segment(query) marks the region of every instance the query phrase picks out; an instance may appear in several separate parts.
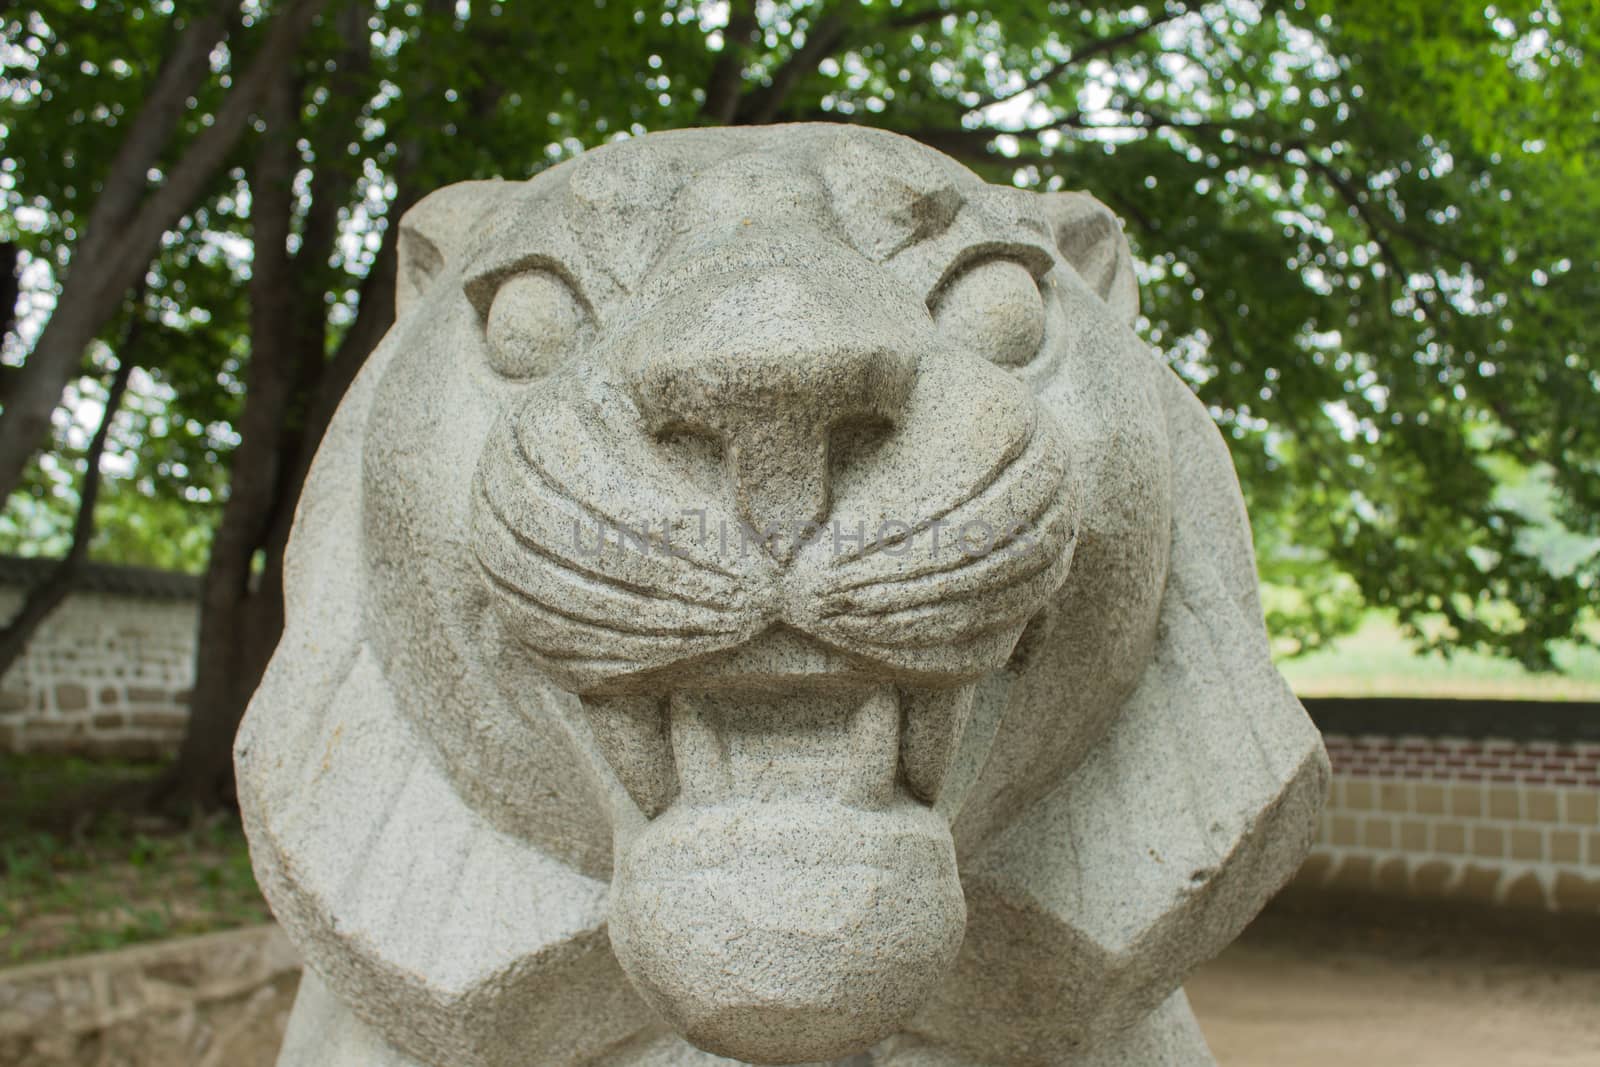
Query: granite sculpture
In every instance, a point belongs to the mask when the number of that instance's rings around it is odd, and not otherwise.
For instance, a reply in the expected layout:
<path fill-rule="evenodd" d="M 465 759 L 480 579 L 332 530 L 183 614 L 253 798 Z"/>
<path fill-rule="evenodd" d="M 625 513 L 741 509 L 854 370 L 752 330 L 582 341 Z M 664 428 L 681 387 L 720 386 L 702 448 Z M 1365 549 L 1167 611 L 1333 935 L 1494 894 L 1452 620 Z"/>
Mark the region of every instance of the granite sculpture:
<path fill-rule="evenodd" d="M 239 793 L 260 885 L 308 964 L 281 1067 L 551 1067 L 846 1062 L 897 1067 L 1098 1067 L 1212 1063 L 1180 988 L 1186 972 L 1224 947 L 1293 871 L 1310 844 L 1328 773 L 1319 736 L 1269 660 L 1244 509 L 1225 446 L 1203 407 L 1136 334 L 1136 274 L 1117 220 L 1092 197 L 990 186 L 939 152 L 888 132 L 822 124 L 663 133 L 609 145 L 522 182 L 469 182 L 436 191 L 401 220 L 397 321 L 340 407 L 306 486 L 288 556 L 286 633 L 236 742 Z"/>

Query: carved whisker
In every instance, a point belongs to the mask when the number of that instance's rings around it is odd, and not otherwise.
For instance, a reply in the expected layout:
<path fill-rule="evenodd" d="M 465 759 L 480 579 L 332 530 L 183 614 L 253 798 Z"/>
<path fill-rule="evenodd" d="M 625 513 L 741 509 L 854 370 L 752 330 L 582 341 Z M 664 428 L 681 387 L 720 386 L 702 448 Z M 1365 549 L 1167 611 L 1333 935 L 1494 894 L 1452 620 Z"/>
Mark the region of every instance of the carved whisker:
<path fill-rule="evenodd" d="M 985 501 L 997 492 L 1003 492 L 1012 471 L 1029 466 L 1029 454 L 1036 437 L 1034 425 L 1030 425 L 1028 433 L 998 452 L 987 475 L 963 495 L 925 516 L 917 516 L 914 521 L 907 523 L 909 529 L 879 540 L 870 540 L 850 552 L 834 553 L 829 560 L 833 567 L 844 567 L 927 532 L 936 524 L 948 524 L 957 513 L 966 509 L 982 507 Z"/>
<path fill-rule="evenodd" d="M 880 613 L 858 613 L 831 617 L 818 628 L 837 639 L 843 638 L 879 647 L 909 647 L 942 644 L 1026 623 L 1059 585 L 1070 567 L 1070 557 L 1057 557 L 1031 578 L 995 590 L 978 590 L 938 602 Z"/>
<path fill-rule="evenodd" d="M 528 470 L 535 474 L 547 491 L 579 511 L 584 519 L 598 529 L 629 530 L 639 526 L 624 517 L 605 510 L 575 491 L 552 473 L 545 462 L 529 451 L 520 432 L 513 435 L 517 455 Z M 691 543 L 680 547 L 683 553 L 665 551 L 654 554 L 654 558 L 662 558 L 686 568 L 729 579 L 737 583 L 743 582 L 749 576 L 745 573 L 719 565 L 692 555 L 695 546 Z"/>
<path fill-rule="evenodd" d="M 311 470 L 285 564 L 287 626 L 236 747 L 240 804 L 263 891 L 307 964 L 281 1067 L 491 1067 L 831 1062 L 1009 1067 L 1212 1063 L 1179 985 L 1234 935 L 1299 864 L 1328 773 L 1316 732 L 1272 667 L 1245 516 L 1225 444 L 1194 396 L 1139 339 L 1133 258 L 1111 213 L 1084 195 L 991 187 L 944 155 L 883 130 L 803 124 L 656 133 L 608 145 L 521 182 L 466 183 L 429 195 L 399 221 L 401 318 L 344 398 Z"/>
<path fill-rule="evenodd" d="M 969 555 L 957 550 L 910 560 L 905 573 L 839 583 L 820 594 L 824 617 L 840 614 L 885 611 L 977 590 L 993 591 L 1034 576 L 1073 543 L 1074 510 L 1068 501 L 1059 498 L 1046 501 L 1039 518 L 1030 520 L 1023 535 L 1001 541 L 984 553 Z"/>
<path fill-rule="evenodd" d="M 486 568 L 499 573 L 524 569 L 540 575 L 542 581 L 525 585 L 555 583 L 564 595 L 589 599 L 602 614 L 634 615 L 669 610 L 695 609 L 696 614 L 709 619 L 748 611 L 745 596 L 714 600 L 659 588 L 651 589 L 580 564 L 568 556 L 552 551 L 546 544 L 520 529 L 485 491 L 476 495 L 491 521 L 480 524 L 481 539 L 474 549 Z"/>
<path fill-rule="evenodd" d="M 748 632 L 749 626 L 732 625 L 716 628 L 701 627 L 688 624 L 652 624 L 586 615 L 558 605 L 544 596 L 498 574 L 486 567 L 484 572 L 495 589 L 544 617 L 549 631 L 572 630 L 597 640 L 615 638 L 665 638 L 688 640 L 703 638 L 718 638 Z"/>

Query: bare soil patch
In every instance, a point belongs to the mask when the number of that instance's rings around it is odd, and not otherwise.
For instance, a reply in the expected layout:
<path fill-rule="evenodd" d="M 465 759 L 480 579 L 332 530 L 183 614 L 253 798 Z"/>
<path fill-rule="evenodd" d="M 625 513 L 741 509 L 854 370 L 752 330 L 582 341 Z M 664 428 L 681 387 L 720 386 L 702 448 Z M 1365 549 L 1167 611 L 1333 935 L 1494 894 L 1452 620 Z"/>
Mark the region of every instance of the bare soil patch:
<path fill-rule="evenodd" d="M 1454 912 L 1370 902 L 1331 912 L 1275 905 L 1230 949 L 1191 978 L 1188 992 L 1221 1067 L 1590 1067 L 1600 1062 L 1600 924 L 1557 918 L 1538 923 L 1497 913 Z M 272 1067 L 298 980 L 292 951 L 278 930 L 269 926 L 0 971 L 0 1063 L 32 1067 L 184 1067 Z"/>
<path fill-rule="evenodd" d="M 1191 979 L 1187 991 L 1221 1067 L 1592 1067 L 1600 1062 L 1600 950 L 1591 921 L 1569 918 L 1509 926 L 1505 916 L 1356 902 L 1346 907 L 1307 913 L 1280 906 L 1268 911 L 1242 939 Z"/>

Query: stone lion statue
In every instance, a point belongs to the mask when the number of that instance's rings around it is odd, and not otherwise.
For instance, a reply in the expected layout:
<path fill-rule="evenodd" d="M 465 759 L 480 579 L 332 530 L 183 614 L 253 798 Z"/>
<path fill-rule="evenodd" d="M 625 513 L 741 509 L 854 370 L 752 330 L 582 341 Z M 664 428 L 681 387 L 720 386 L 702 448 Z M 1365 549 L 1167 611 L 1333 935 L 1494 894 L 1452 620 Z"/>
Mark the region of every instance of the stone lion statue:
<path fill-rule="evenodd" d="M 339 409 L 307 485 L 289 552 L 287 630 L 236 743 L 240 796 L 260 885 L 308 965 L 280 1062 L 287 1067 L 550 1067 L 825 1062 L 910 1067 L 1211 1064 L 1180 985 L 1188 971 L 1232 940 L 1308 850 L 1328 773 L 1319 736 L 1269 660 L 1245 512 L 1224 444 L 1202 406 L 1136 335 L 1137 282 L 1118 222 L 1093 198 L 989 186 L 942 154 L 885 131 L 819 125 L 670 132 L 609 145 L 522 182 L 468 182 L 433 193 L 400 221 L 399 318 Z"/>

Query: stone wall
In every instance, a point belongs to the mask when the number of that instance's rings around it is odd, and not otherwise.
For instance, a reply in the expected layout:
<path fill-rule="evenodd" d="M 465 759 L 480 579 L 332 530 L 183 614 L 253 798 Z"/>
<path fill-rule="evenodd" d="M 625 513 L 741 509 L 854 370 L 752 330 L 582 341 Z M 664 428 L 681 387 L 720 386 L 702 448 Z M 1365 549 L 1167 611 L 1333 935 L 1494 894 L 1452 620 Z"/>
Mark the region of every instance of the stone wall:
<path fill-rule="evenodd" d="M 1361 735 L 1328 732 L 1323 732 L 1335 774 L 1316 849 L 1296 878 L 1296 889 L 1369 891 L 1399 896 L 1470 901 L 1514 908 L 1600 915 L 1600 742 L 1532 739 Z"/>
<path fill-rule="evenodd" d="M 277 926 L 262 926 L 201 937 L 164 942 L 108 953 L 0 970 L 0 1064 L 23 1067 L 273 1067 L 299 978 L 299 959 Z"/>
<path fill-rule="evenodd" d="M 1600 914 L 1600 707 L 1524 701 L 1306 700 L 1323 733 L 1335 774 L 1317 846 L 1294 883 L 1301 889 L 1370 891 L 1399 896 L 1473 901 L 1517 908 Z M 38 631 L 24 656 L 0 681 L 0 751 L 41 751 L 140 757 L 168 754 L 178 742 L 187 717 L 196 631 L 198 582 L 191 577 L 129 568 L 92 567 L 83 585 Z M 45 572 L 39 563 L 0 557 L 0 619 L 13 613 L 27 585 Z"/>
<path fill-rule="evenodd" d="M 63 752 L 93 756 L 155 757 L 173 750 L 186 722 L 196 636 L 195 582 L 191 577 L 125 568 L 93 567 L 82 584 L 37 630 L 22 658 L 0 679 L 0 750 L 14 752 Z M 0 560 L 0 618 L 10 618 L 42 568 L 27 560 Z"/>

